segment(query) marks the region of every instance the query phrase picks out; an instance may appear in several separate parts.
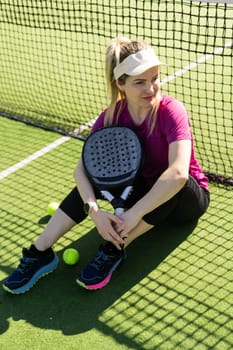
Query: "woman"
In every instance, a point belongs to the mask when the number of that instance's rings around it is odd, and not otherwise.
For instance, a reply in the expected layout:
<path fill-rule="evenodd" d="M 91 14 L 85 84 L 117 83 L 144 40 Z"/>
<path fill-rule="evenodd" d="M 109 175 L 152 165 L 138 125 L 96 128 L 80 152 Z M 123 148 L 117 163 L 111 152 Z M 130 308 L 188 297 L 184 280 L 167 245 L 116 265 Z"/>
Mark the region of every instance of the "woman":
<path fill-rule="evenodd" d="M 135 131 L 142 143 L 145 157 L 144 164 L 139 177 L 134 186 L 134 191 L 127 201 L 127 210 L 119 218 L 111 212 L 100 209 L 96 200 L 101 197 L 99 192 L 89 183 L 81 159 L 74 172 L 74 177 L 77 185 L 63 201 L 43 232 L 29 249 L 23 249 L 23 256 L 17 269 L 3 282 L 3 287 L 6 291 L 16 294 L 24 292 L 31 288 L 40 277 L 52 271 L 57 267 L 58 259 L 51 247 L 57 240 L 75 225 L 79 223 L 89 215 L 93 221 L 99 233 L 106 242 L 100 246 L 96 256 L 78 276 L 76 282 L 87 289 L 100 289 L 109 282 L 113 271 L 125 260 L 125 248 L 138 237 L 165 220 L 176 222 L 185 222 L 198 219 L 206 210 L 209 204 L 208 179 L 204 174 L 195 156 L 191 130 L 187 113 L 183 105 L 175 99 L 160 92 L 160 82 L 159 77 L 161 62 L 156 55 L 150 45 L 142 41 L 136 41 L 123 37 L 119 37 L 110 42 L 106 54 L 106 76 L 111 99 L 110 106 L 100 114 L 93 127 L 92 131 L 110 125 L 117 125 L 126 126 Z M 127 237 L 126 241 L 121 237 Z"/>

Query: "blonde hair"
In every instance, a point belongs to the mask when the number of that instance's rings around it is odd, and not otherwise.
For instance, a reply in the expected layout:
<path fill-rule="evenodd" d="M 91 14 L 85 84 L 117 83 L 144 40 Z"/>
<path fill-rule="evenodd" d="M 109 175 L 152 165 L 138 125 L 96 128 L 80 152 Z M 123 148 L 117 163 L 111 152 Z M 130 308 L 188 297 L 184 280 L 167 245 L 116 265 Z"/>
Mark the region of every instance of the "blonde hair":
<path fill-rule="evenodd" d="M 117 37 L 110 42 L 107 48 L 106 54 L 105 69 L 107 88 L 108 95 L 110 99 L 110 103 L 106 112 L 105 117 L 105 125 L 111 125 L 113 122 L 114 113 L 117 103 L 120 102 L 120 105 L 116 117 L 118 121 L 118 119 L 121 112 L 125 105 L 126 101 L 125 94 L 117 86 L 113 71 L 115 67 L 130 55 L 137 53 L 137 52 L 150 47 L 150 45 L 143 41 L 130 40 L 129 38 L 125 37 Z M 150 131 L 152 131 L 155 125 L 155 116 L 157 112 L 158 104 L 157 102 L 151 113 L 151 126 Z M 124 85 L 128 75 L 125 74 L 118 78 L 118 85 Z"/>

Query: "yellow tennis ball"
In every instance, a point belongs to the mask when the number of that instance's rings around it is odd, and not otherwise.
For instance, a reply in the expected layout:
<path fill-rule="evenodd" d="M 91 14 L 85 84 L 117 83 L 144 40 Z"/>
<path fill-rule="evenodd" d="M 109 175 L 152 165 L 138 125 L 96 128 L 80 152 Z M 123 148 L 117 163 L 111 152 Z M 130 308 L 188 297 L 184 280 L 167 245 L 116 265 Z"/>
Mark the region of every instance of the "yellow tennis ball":
<path fill-rule="evenodd" d="M 79 253 L 76 249 L 72 248 L 69 248 L 65 250 L 63 254 L 63 259 L 65 263 L 69 265 L 73 265 L 77 263 L 79 259 Z"/>
<path fill-rule="evenodd" d="M 59 205 L 59 203 L 55 202 L 51 202 L 48 204 L 47 211 L 48 215 L 52 216 L 57 209 Z"/>

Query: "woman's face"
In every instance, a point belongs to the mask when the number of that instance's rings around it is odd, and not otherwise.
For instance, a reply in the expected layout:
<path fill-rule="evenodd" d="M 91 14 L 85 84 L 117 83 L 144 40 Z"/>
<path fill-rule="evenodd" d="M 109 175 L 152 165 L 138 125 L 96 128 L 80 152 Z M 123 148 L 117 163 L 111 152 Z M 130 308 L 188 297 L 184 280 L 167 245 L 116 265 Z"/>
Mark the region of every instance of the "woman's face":
<path fill-rule="evenodd" d="M 120 89 L 124 92 L 129 105 L 134 106 L 134 108 L 138 108 L 142 109 L 149 110 L 153 107 L 158 99 L 160 92 L 159 68 L 160 67 L 156 66 L 149 69 L 140 75 L 132 76 L 127 77 L 126 81 L 124 85 L 118 85 Z"/>

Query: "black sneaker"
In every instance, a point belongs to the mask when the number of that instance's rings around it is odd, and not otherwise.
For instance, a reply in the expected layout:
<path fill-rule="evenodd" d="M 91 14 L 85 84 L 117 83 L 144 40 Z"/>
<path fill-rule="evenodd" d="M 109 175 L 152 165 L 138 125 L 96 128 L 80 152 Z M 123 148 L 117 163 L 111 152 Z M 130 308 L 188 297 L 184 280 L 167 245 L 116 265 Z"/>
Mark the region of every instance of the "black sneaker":
<path fill-rule="evenodd" d="M 87 289 L 94 290 L 99 289 L 107 285 L 111 278 L 113 271 L 117 269 L 121 265 L 125 259 L 125 251 L 122 247 L 122 250 L 118 250 L 112 243 L 108 242 L 107 244 L 101 245 L 98 252 L 94 258 L 91 262 L 80 274 L 77 278 L 76 281 L 79 285 Z"/>
<path fill-rule="evenodd" d="M 13 294 L 18 294 L 23 293 L 29 290 L 42 276 L 46 275 L 54 270 L 57 266 L 59 261 L 57 256 L 51 248 L 40 254 L 36 254 L 31 247 L 29 250 L 23 247 L 23 255 L 17 268 L 3 283 L 3 288 L 4 290 Z"/>

